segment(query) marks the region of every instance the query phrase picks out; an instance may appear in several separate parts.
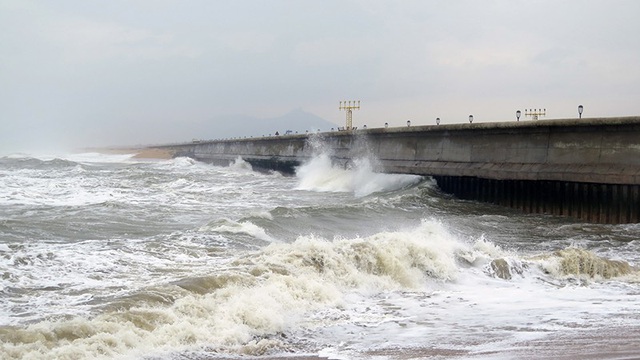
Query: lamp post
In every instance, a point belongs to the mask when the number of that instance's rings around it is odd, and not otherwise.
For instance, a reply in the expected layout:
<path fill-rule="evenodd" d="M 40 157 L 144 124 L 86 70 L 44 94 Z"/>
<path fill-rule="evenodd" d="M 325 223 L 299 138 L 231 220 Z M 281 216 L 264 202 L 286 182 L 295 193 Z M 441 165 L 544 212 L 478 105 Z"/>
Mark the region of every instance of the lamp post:
<path fill-rule="evenodd" d="M 384 122 L 386 123 L 384 124 L 385 128 L 388 128 L 388 122 Z"/>
<path fill-rule="evenodd" d="M 440 117 L 436 118 L 436 125 L 439 125 L 440 123 L 440 118 L 438 118 Z"/>
<path fill-rule="evenodd" d="M 473 115 L 469 115 L 469 122 L 472 123 L 473 121 Z"/>
<path fill-rule="evenodd" d="M 411 121 L 409 120 L 407 120 L 407 126 L 410 127 L 411 125 Z"/>
<path fill-rule="evenodd" d="M 578 108 L 579 117 L 581 120 L 581 118 L 583 111 L 583 105 L 579 105 Z"/>
<path fill-rule="evenodd" d="M 521 115 L 521 111 L 519 110 L 517 110 L 516 113 L 517 120 L 518 122 Z"/>

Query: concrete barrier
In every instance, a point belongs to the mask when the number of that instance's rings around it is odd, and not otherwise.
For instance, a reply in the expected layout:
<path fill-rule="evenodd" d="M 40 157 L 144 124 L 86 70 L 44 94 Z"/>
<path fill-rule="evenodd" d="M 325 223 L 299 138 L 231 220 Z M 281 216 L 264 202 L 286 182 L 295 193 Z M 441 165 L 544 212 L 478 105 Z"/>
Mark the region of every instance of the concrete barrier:
<path fill-rule="evenodd" d="M 202 161 L 219 164 L 227 164 L 239 156 L 255 166 L 289 172 L 322 148 L 331 155 L 335 162 L 344 164 L 364 155 L 371 155 L 377 159 L 378 171 L 433 176 L 443 190 L 464 198 L 492 202 L 532 212 L 540 212 L 571 216 L 589 221 L 612 223 L 640 222 L 637 193 L 640 182 L 640 117 L 572 119 L 381 128 L 259 138 L 210 141 L 163 146 L 178 155 L 186 155 Z"/>

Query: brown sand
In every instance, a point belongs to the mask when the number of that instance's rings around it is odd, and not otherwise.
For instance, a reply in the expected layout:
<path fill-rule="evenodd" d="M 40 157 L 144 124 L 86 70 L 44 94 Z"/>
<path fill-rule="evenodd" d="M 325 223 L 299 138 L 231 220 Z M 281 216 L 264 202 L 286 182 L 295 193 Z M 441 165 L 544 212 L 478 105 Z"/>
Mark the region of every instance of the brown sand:
<path fill-rule="evenodd" d="M 136 155 L 133 156 L 133 158 L 140 159 L 159 159 L 164 160 L 173 158 L 175 153 L 170 150 L 158 148 L 141 148 L 136 151 Z"/>
<path fill-rule="evenodd" d="M 107 148 L 91 148 L 83 149 L 83 151 L 87 151 L 96 152 L 104 154 L 133 154 L 133 158 L 138 159 L 152 159 L 163 160 L 170 159 L 174 157 L 174 152 L 171 150 L 162 148 L 144 147 L 111 147 Z"/>

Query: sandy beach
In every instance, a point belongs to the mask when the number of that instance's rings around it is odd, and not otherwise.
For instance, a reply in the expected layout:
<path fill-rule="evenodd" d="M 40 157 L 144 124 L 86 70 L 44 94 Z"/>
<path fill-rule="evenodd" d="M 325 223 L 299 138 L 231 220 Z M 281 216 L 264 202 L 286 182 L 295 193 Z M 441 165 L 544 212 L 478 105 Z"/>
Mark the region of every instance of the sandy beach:
<path fill-rule="evenodd" d="M 142 148 L 137 150 L 136 155 L 133 156 L 133 158 L 140 159 L 160 159 L 164 160 L 166 159 L 170 159 L 174 157 L 174 152 L 167 149 L 153 148 Z"/>
<path fill-rule="evenodd" d="M 133 154 L 132 158 L 137 159 L 151 159 L 163 160 L 170 159 L 174 157 L 174 152 L 168 149 L 157 148 L 151 147 L 109 147 L 107 148 L 90 148 L 82 149 L 83 152 L 95 152 L 105 154 Z"/>

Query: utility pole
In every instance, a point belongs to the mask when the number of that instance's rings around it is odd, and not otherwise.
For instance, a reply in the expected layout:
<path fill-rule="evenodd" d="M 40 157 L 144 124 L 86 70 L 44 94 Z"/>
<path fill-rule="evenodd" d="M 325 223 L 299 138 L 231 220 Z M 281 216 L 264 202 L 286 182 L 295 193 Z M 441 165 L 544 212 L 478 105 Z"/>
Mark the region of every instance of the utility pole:
<path fill-rule="evenodd" d="M 359 110 L 360 108 L 360 103 L 359 99 L 356 103 L 356 101 L 340 101 L 339 110 L 345 110 L 346 112 L 346 125 L 345 130 L 352 130 L 353 126 L 352 125 L 352 110 Z"/>

